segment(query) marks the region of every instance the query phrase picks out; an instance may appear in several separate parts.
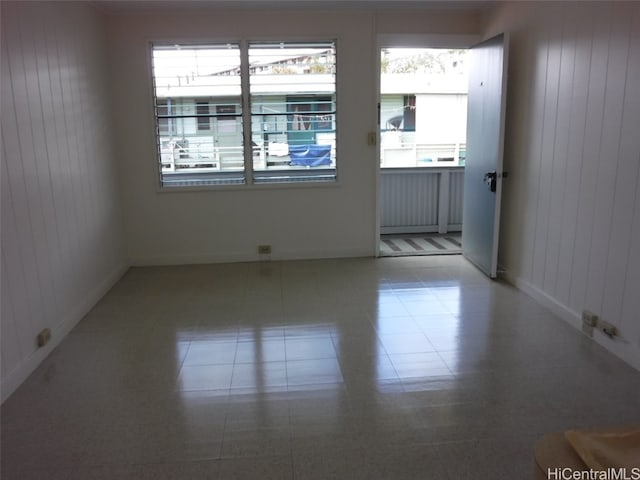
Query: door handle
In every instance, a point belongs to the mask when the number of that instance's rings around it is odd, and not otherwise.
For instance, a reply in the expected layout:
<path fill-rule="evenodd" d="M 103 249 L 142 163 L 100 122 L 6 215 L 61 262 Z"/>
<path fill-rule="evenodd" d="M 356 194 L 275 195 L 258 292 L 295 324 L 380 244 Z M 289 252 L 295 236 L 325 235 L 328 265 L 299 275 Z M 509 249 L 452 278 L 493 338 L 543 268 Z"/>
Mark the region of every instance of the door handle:
<path fill-rule="evenodd" d="M 496 192 L 497 175 L 497 171 L 491 171 L 484 174 L 483 181 L 488 185 L 491 192 Z"/>

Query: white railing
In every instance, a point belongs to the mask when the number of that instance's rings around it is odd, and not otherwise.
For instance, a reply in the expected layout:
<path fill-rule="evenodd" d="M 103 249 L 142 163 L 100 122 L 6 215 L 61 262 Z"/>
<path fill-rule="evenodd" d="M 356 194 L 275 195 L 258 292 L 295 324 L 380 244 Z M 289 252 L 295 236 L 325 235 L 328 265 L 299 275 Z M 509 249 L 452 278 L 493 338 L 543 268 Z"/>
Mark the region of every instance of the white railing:
<path fill-rule="evenodd" d="M 233 146 L 225 147 L 214 145 L 210 142 L 197 143 L 198 137 L 193 137 L 185 141 L 179 141 L 167 140 L 162 142 L 161 152 L 162 173 L 174 173 L 182 171 L 192 173 L 202 172 L 235 171 L 244 169 L 244 152 L 242 146 Z M 296 170 L 304 167 L 288 165 L 291 161 L 288 144 L 276 144 L 284 147 L 282 153 L 270 156 L 269 152 L 274 150 L 274 144 L 262 144 L 253 145 L 253 170 L 284 169 Z M 330 157 L 332 161 L 331 165 L 322 165 L 326 168 L 335 168 L 335 139 L 326 139 L 325 144 L 330 147 Z"/>
<path fill-rule="evenodd" d="M 231 147 L 211 147 L 211 145 L 194 143 L 190 144 L 181 144 L 177 142 L 172 142 L 168 147 L 162 148 L 161 152 L 162 172 L 174 172 L 182 170 L 191 172 L 236 170 L 242 169 L 244 164 L 242 147 L 233 146 Z"/>
<path fill-rule="evenodd" d="M 464 167 L 427 168 L 411 168 L 381 169 L 380 184 L 380 221 L 382 234 L 435 232 L 462 231 L 462 204 L 464 173 Z"/>
<path fill-rule="evenodd" d="M 386 168 L 413 167 L 448 166 L 459 166 L 464 165 L 464 161 L 466 148 L 466 144 L 454 143 L 452 144 L 419 144 L 395 146 L 381 146 L 381 167 Z"/>

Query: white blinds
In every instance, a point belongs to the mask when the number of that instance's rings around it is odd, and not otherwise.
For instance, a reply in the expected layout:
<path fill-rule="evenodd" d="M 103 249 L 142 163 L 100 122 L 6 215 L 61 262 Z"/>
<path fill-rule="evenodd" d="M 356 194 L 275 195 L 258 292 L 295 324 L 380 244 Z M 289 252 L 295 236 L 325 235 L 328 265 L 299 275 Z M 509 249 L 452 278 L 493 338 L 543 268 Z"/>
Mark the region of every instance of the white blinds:
<path fill-rule="evenodd" d="M 161 182 L 164 187 L 246 183 L 247 170 L 253 170 L 252 182 L 298 182 L 335 180 L 336 166 L 336 55 L 334 42 L 295 43 L 287 42 L 262 42 L 197 45 L 152 45 L 152 55 L 157 144 Z M 243 125 L 251 125 L 251 148 L 244 148 Z M 243 109 L 243 97 L 252 107 L 247 111 Z M 248 58 L 248 65 L 242 66 L 242 58 Z M 249 85 L 249 92 L 243 92 L 243 85 Z M 252 163 L 246 164 L 250 154 Z"/>

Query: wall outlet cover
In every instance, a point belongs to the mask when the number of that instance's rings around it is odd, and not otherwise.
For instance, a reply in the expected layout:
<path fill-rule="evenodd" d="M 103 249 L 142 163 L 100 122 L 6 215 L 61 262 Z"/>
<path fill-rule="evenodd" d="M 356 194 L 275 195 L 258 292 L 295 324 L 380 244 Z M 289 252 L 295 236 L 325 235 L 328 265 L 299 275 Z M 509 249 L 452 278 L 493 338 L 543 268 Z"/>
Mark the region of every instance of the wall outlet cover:
<path fill-rule="evenodd" d="M 608 323 L 609 322 L 599 321 L 598 326 L 603 333 L 611 338 L 615 337 L 618 335 L 618 331 L 616 327 L 612 324 Z"/>
<path fill-rule="evenodd" d="M 51 338 L 51 331 L 48 327 L 39 332 L 36 338 L 36 340 L 38 347 L 42 347 L 46 345 L 49 341 Z"/>
<path fill-rule="evenodd" d="M 595 327 L 598 323 L 598 316 L 592 312 L 588 310 L 584 310 L 582 313 L 582 320 L 583 324 L 593 327 Z"/>
<path fill-rule="evenodd" d="M 271 245 L 259 245 L 258 248 L 258 253 L 262 255 L 267 254 L 271 254 Z"/>
<path fill-rule="evenodd" d="M 583 323 L 582 326 L 582 332 L 586 335 L 591 338 L 593 338 L 593 334 L 594 328 L 593 326 L 586 324 L 588 323 Z"/>

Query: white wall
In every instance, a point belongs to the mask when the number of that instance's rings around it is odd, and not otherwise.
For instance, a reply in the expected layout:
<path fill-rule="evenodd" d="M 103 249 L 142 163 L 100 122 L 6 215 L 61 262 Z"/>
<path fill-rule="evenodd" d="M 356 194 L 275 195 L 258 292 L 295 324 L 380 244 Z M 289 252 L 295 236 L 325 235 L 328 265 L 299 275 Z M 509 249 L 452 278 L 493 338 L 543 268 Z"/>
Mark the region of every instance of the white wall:
<path fill-rule="evenodd" d="M 403 24 L 395 13 L 345 9 L 337 13 L 302 9 L 293 11 L 203 11 L 195 13 L 141 14 L 131 13 L 115 14 L 107 21 L 111 50 L 112 89 L 115 108 L 121 177 L 124 196 L 128 253 L 134 264 L 156 264 L 248 260 L 257 259 L 257 244 L 272 244 L 274 259 L 352 256 L 370 256 L 376 253 L 376 148 L 367 144 L 367 132 L 376 130 L 377 32 L 421 32 L 444 29 L 449 33 L 467 33 L 478 26 L 476 17 L 457 13 L 405 12 Z M 158 192 L 156 166 L 148 57 L 148 40 L 170 40 L 174 41 L 239 39 L 338 39 L 338 147 L 339 183 L 334 186 L 257 188 L 192 192 Z"/>
<path fill-rule="evenodd" d="M 112 145 L 104 60 L 105 35 L 102 22 L 90 7 L 58 3 L 2 2 L 1 102 L 2 124 L 2 280 L 1 324 L 2 336 L 2 396 L 4 400 L 123 273 L 125 266 L 122 229 Z M 46 347 L 38 349 L 35 341 L 38 331 L 50 327 L 54 337 Z"/>
<path fill-rule="evenodd" d="M 458 94 L 436 95 L 418 95 L 416 97 L 416 143 L 423 144 L 429 144 L 466 143 L 467 101 L 467 96 Z"/>
<path fill-rule="evenodd" d="M 486 35 L 506 30 L 511 33 L 505 163 L 511 177 L 505 182 L 500 260 L 510 277 L 522 288 L 546 302 L 573 324 L 579 327 L 581 310 L 588 309 L 617 326 L 622 338 L 615 341 L 596 334 L 596 340 L 640 369 L 640 79 L 640 2 L 604 3 L 576 2 L 550 3 L 530 3 L 508 2 L 490 20 Z"/>

